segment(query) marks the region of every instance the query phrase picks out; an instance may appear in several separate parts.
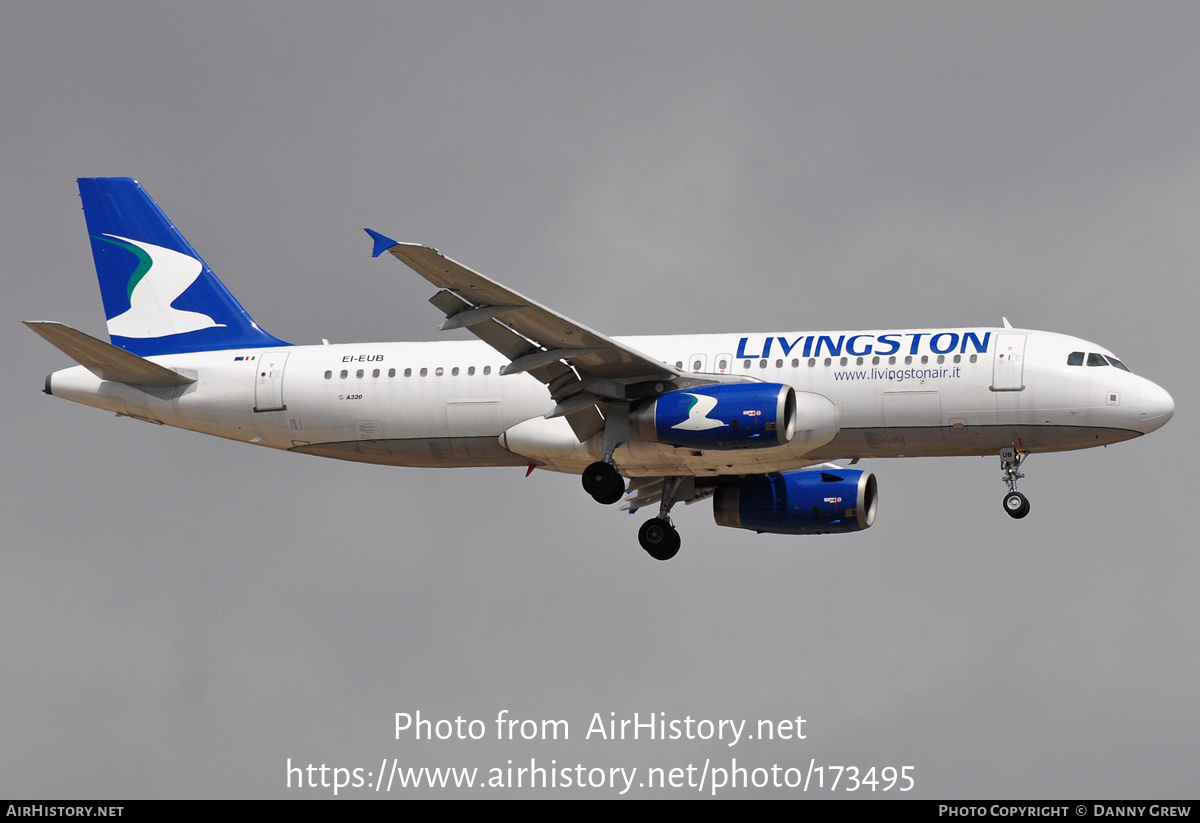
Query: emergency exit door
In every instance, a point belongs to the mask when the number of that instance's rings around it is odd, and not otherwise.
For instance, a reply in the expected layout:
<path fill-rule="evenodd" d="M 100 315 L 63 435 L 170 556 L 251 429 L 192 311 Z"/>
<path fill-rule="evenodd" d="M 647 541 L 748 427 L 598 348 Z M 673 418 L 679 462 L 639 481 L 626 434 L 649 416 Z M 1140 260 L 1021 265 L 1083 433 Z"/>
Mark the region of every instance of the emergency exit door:
<path fill-rule="evenodd" d="M 257 363 L 254 413 L 286 410 L 283 395 L 283 385 L 285 365 L 289 355 L 284 351 L 270 351 L 259 354 Z"/>

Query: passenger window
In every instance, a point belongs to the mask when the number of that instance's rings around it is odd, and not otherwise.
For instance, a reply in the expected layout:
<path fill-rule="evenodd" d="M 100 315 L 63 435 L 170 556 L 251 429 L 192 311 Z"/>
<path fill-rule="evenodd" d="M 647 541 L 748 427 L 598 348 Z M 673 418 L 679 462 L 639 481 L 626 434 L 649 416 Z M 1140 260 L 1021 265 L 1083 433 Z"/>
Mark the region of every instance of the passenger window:
<path fill-rule="evenodd" d="M 945 359 L 944 355 L 938 355 L 937 360 L 938 365 L 945 363 Z"/>
<path fill-rule="evenodd" d="M 725 359 L 719 360 L 718 366 L 719 370 L 724 371 L 727 369 L 728 363 Z"/>
<path fill-rule="evenodd" d="M 1067 360 L 1067 366 L 1082 366 L 1084 362 L 1084 353 L 1077 351 L 1069 354 Z"/>
<path fill-rule="evenodd" d="M 970 362 L 972 363 L 976 363 L 977 361 L 977 355 L 973 353 L 970 357 Z"/>
<path fill-rule="evenodd" d="M 407 377 L 411 377 L 412 375 L 412 369 L 407 367 L 404 371 L 404 376 Z"/>
<path fill-rule="evenodd" d="M 927 364 L 928 362 L 928 356 L 923 355 L 921 358 L 921 364 Z"/>
<path fill-rule="evenodd" d="M 469 376 L 474 375 L 476 370 L 474 366 L 470 366 L 469 368 L 468 366 L 468 374 Z"/>
<path fill-rule="evenodd" d="M 760 359 L 759 367 L 765 369 L 767 365 L 767 361 L 766 359 L 762 359 L 761 361 Z"/>
<path fill-rule="evenodd" d="M 452 376 L 458 376 L 459 372 L 459 367 L 453 367 L 452 372 Z"/>
<path fill-rule="evenodd" d="M 428 372 L 428 370 L 426 367 L 422 367 L 419 372 L 419 376 L 423 377 L 427 376 Z"/>
<path fill-rule="evenodd" d="M 791 362 L 792 369 L 793 368 L 797 368 L 799 365 L 799 359 L 797 358 L 793 358 Z"/>
<path fill-rule="evenodd" d="M 681 361 L 676 361 L 676 369 L 682 370 L 683 366 L 683 362 Z"/>
<path fill-rule="evenodd" d="M 491 366 L 490 365 L 484 367 L 483 372 L 484 375 L 489 375 L 491 372 Z"/>
<path fill-rule="evenodd" d="M 444 368 L 442 367 L 437 367 L 435 371 L 435 376 L 442 376 L 444 373 Z"/>
<path fill-rule="evenodd" d="M 879 365 L 880 361 L 880 357 L 875 355 L 872 359 L 872 365 Z"/>
<path fill-rule="evenodd" d="M 748 370 L 751 366 L 751 361 L 747 359 L 747 360 L 744 361 L 743 368 Z"/>
<path fill-rule="evenodd" d="M 693 363 L 692 368 L 694 372 L 700 372 L 702 364 L 700 360 L 695 360 Z"/>
<path fill-rule="evenodd" d="M 1130 370 L 1121 361 L 1116 358 L 1111 356 L 1107 356 L 1108 361 L 1115 367 L 1122 370 L 1129 372 Z"/>
<path fill-rule="evenodd" d="M 957 355 L 954 355 L 953 361 L 956 365 L 957 364 L 961 362 L 961 355 L 959 354 L 955 354 Z"/>
<path fill-rule="evenodd" d="M 889 357 L 888 364 L 891 365 L 895 365 L 896 361 L 896 357 L 894 355 Z"/>
<path fill-rule="evenodd" d="M 1095 353 L 1088 353 L 1087 364 L 1090 367 L 1108 366 L 1109 364 L 1103 355 Z"/>
<path fill-rule="evenodd" d="M 330 370 L 326 370 L 324 374 L 324 378 L 328 380 L 332 378 L 332 371 Z"/>
<path fill-rule="evenodd" d="M 831 366 L 832 362 L 832 358 L 825 358 L 823 362 L 823 366 L 827 367 Z"/>
<path fill-rule="evenodd" d="M 390 368 L 388 372 L 388 377 L 393 379 L 396 375 L 396 371 L 394 368 Z"/>
<path fill-rule="evenodd" d="M 912 363 L 912 357 L 911 355 L 909 356 L 905 356 L 905 364 L 908 365 Z"/>
<path fill-rule="evenodd" d="M 348 376 L 348 371 L 346 370 L 341 370 L 340 373 L 340 378 L 345 380 Z"/>
<path fill-rule="evenodd" d="M 861 366 L 864 362 L 864 358 L 862 357 L 858 357 L 856 361 L 856 365 Z"/>
<path fill-rule="evenodd" d="M 372 373 L 372 377 L 377 379 L 380 375 L 380 370 L 378 369 L 374 369 Z"/>
<path fill-rule="evenodd" d="M 785 362 L 781 359 L 777 359 L 776 364 L 775 364 L 777 369 L 783 367 L 784 363 Z"/>
<path fill-rule="evenodd" d="M 808 363 L 808 365 L 811 369 L 811 367 L 815 367 L 816 363 L 816 359 L 814 358 L 809 358 Z"/>
<path fill-rule="evenodd" d="M 356 378 L 361 379 L 364 377 L 364 370 L 360 369 L 356 371 Z"/>

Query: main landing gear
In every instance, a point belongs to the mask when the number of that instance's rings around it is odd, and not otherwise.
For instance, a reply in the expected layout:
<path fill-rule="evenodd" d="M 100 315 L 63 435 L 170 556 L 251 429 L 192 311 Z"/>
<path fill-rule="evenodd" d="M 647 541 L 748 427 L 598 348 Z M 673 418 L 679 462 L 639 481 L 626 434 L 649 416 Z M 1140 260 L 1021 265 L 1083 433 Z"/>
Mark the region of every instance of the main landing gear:
<path fill-rule="evenodd" d="M 598 461 L 589 465 L 582 475 L 582 483 L 584 490 L 598 502 L 604 505 L 610 505 L 620 500 L 625 490 L 625 485 L 624 481 L 609 458 L 604 461 Z"/>
<path fill-rule="evenodd" d="M 1003 507 L 1006 513 L 1014 519 L 1024 518 L 1029 512 L 1030 504 L 1027 498 L 1016 490 L 1017 480 L 1025 476 L 1018 470 L 1027 454 L 1022 454 L 1012 447 L 1001 450 L 1000 454 L 1003 474 L 1002 478 L 1009 488 L 1009 492 L 1004 496 Z"/>
<path fill-rule="evenodd" d="M 645 522 L 639 530 L 638 538 L 641 546 L 655 560 L 668 560 L 676 556 L 680 548 L 681 539 L 669 516 L 670 509 L 676 501 L 675 494 L 681 490 L 681 477 L 664 477 L 658 516 Z M 625 494 L 625 482 L 611 461 L 611 456 L 593 463 L 582 473 L 582 487 L 598 502 L 605 505 L 616 503 Z"/>
<path fill-rule="evenodd" d="M 638 538 L 641 546 L 652 558 L 662 561 L 669 560 L 676 556 L 681 546 L 681 539 L 677 530 L 672 524 L 669 513 L 675 501 L 675 493 L 679 490 L 680 477 L 666 477 L 663 481 L 662 494 L 658 516 L 645 522 L 639 530 Z"/>
<path fill-rule="evenodd" d="M 638 538 L 641 546 L 652 558 L 662 561 L 671 559 L 676 556 L 681 545 L 681 539 L 679 534 L 668 518 L 660 516 L 646 521 L 639 530 Z"/>

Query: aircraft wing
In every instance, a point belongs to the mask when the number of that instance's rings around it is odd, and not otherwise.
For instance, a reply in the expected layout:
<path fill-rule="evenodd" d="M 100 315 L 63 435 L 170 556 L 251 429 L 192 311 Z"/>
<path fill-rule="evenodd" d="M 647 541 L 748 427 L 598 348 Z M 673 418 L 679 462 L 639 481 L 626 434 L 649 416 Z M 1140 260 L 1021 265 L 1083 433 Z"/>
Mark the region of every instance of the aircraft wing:
<path fill-rule="evenodd" d="M 440 289 L 429 301 L 447 315 L 441 330 L 465 328 L 511 360 L 501 371 L 505 374 L 527 372 L 546 384 L 558 406 L 549 416 L 565 416 L 581 442 L 605 425 L 596 404 L 608 399 L 625 399 L 624 388 L 634 382 L 671 380 L 681 375 L 675 368 L 576 322 L 448 258 L 435 249 L 417 244 L 400 243 L 368 229 L 375 243 L 374 256 L 388 252 Z"/>
<path fill-rule="evenodd" d="M 639 477 L 630 479 L 624 502 L 620 507 L 620 511 L 636 512 L 642 508 L 660 503 L 668 490 L 666 477 Z M 694 477 L 674 478 L 675 484 L 670 487 L 671 504 L 682 502 L 689 505 L 712 496 L 716 490 L 716 485 L 704 485 L 698 486 Z"/>

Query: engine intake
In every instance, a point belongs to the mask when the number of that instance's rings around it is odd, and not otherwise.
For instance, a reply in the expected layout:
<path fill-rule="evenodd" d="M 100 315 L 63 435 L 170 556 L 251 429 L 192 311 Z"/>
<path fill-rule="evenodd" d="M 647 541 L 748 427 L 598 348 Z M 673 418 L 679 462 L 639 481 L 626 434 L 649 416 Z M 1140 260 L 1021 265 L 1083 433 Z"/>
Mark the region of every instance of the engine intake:
<path fill-rule="evenodd" d="M 744 384 L 724 384 L 669 392 L 653 400 L 637 402 L 631 409 L 630 418 L 631 435 L 634 439 L 685 447 L 722 450 L 772 447 L 789 444 L 796 432 L 796 393 L 792 387 L 779 384 L 748 383 Z"/>
<path fill-rule="evenodd" d="M 714 518 L 717 525 L 778 534 L 817 534 L 861 531 L 871 526 L 875 518 L 877 503 L 877 482 L 873 473 L 859 470 L 802 470 L 749 478 L 737 484 L 719 487 L 714 495 Z"/>

